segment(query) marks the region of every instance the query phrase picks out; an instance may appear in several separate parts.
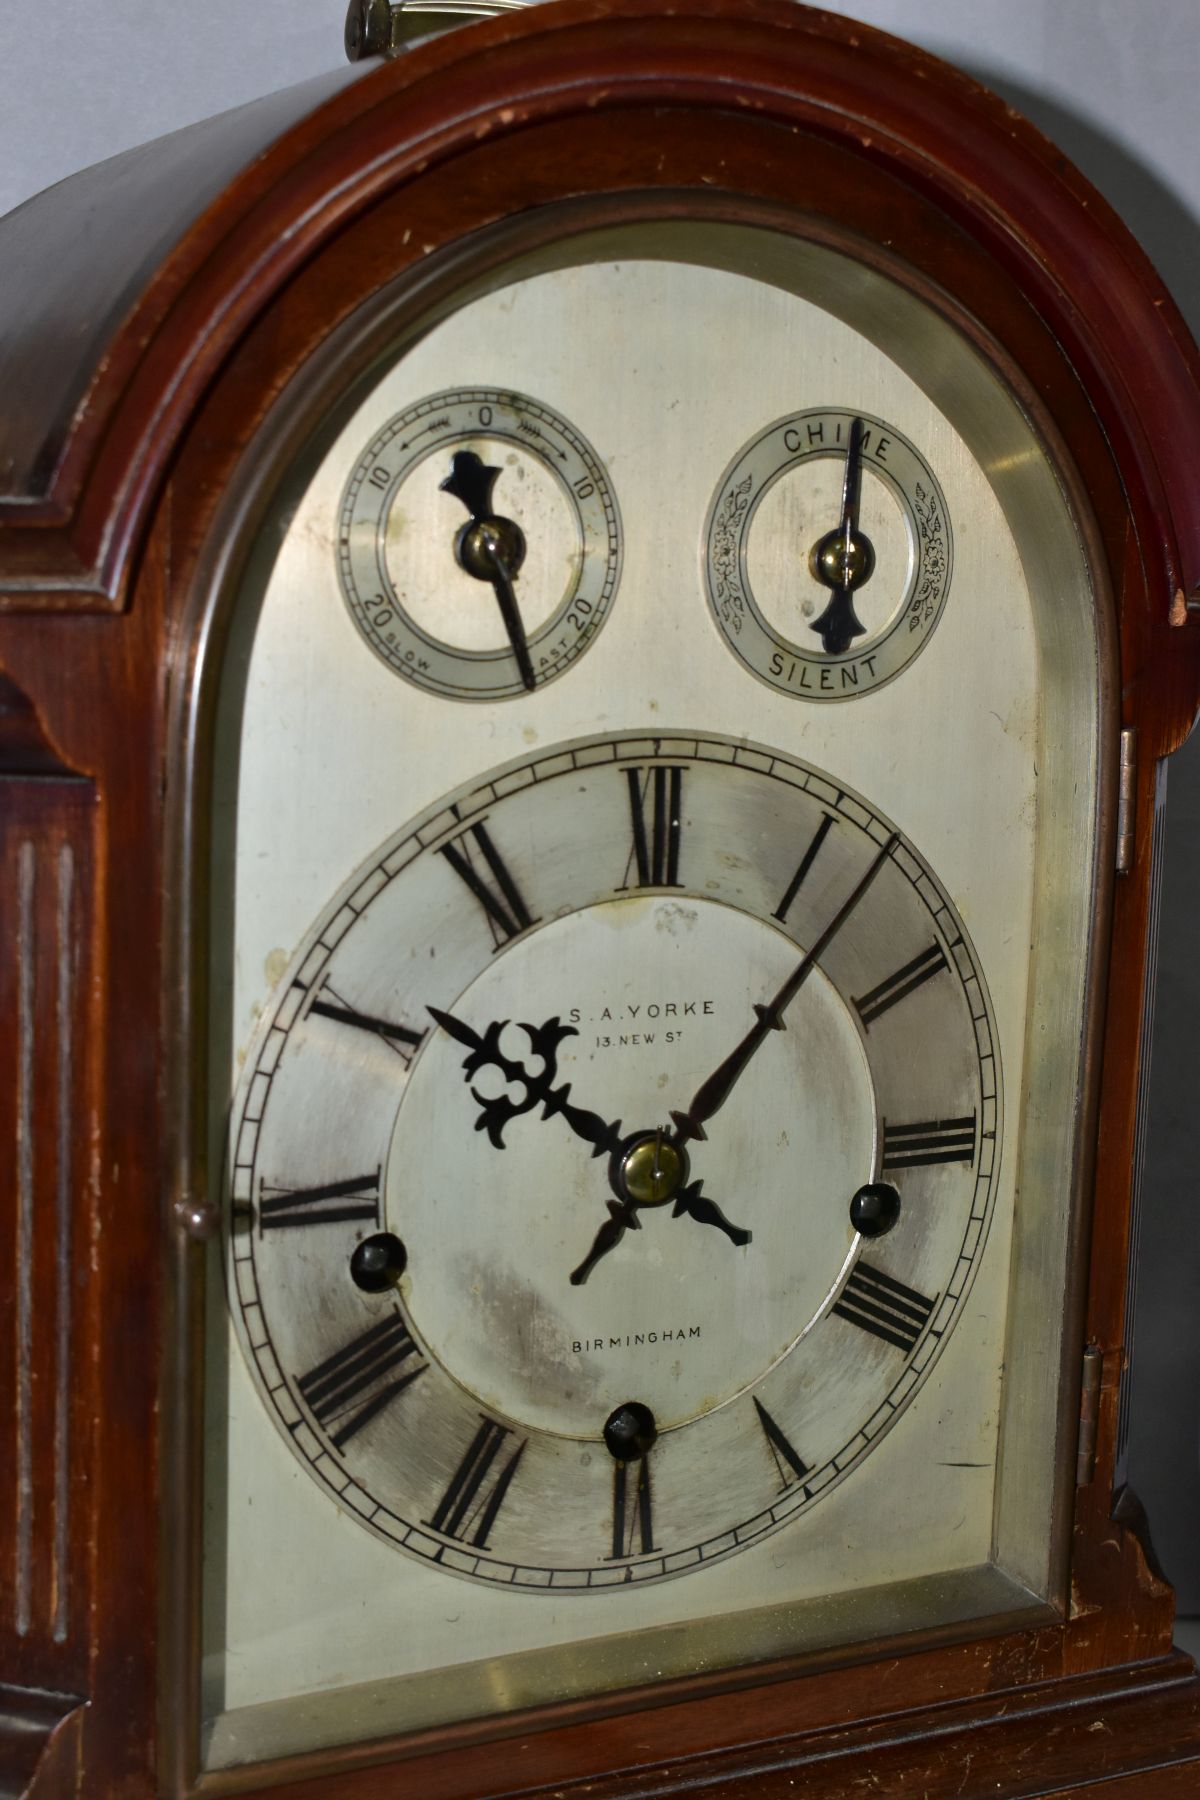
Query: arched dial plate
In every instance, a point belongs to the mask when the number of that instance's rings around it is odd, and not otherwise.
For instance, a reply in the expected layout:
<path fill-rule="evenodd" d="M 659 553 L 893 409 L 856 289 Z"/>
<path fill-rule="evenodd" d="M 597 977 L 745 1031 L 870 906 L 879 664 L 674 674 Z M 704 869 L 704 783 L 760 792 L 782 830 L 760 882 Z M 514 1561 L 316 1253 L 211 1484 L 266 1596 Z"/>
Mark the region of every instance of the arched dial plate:
<path fill-rule="evenodd" d="M 526 395 L 484 387 L 442 391 L 421 399 L 390 420 L 358 457 L 343 496 L 338 529 L 338 568 L 342 591 L 355 625 L 377 656 L 406 679 L 445 698 L 488 701 L 514 697 L 557 678 L 579 658 L 606 619 L 620 577 L 621 537 L 617 503 L 605 469 L 593 448 L 562 415 Z"/>
<path fill-rule="evenodd" d="M 705 574 L 712 614 L 731 649 L 752 672 L 781 692 L 808 700 L 846 700 L 877 687 L 897 675 L 930 640 L 950 590 L 953 559 L 949 512 L 938 481 L 919 449 L 898 430 L 881 419 L 843 409 L 817 408 L 778 420 L 747 444 L 730 463 L 714 495 L 706 527 Z M 849 530 L 850 555 L 843 548 Z"/>
<path fill-rule="evenodd" d="M 382 1539 L 464 1575 L 526 1589 L 596 1590 L 680 1574 L 751 1544 L 814 1506 L 888 1431 L 928 1375 L 962 1310 L 984 1246 L 996 1183 L 1001 1084 L 990 1001 L 964 927 L 928 865 L 868 804 L 819 770 L 720 737 L 592 738 L 511 766 L 400 831 L 341 890 L 304 942 L 260 1023 L 235 1104 L 227 1228 L 228 1278 L 240 1341 L 264 1402 L 308 1470 Z M 624 1463 L 605 1445 L 605 1425 L 631 1405 L 654 1419 L 653 1446 Z M 613 1173 L 638 1147 L 637 1204 Z M 782 1030 L 756 1025 L 775 1002 Z"/>

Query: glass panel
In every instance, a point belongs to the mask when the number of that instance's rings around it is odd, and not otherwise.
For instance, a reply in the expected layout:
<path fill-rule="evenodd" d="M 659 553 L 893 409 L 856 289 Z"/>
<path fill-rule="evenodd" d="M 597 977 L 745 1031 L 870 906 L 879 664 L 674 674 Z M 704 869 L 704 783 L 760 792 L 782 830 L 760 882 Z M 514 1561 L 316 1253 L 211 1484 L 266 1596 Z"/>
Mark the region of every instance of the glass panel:
<path fill-rule="evenodd" d="M 1056 1433 L 1102 762 L 1096 598 L 1065 483 L 1012 395 L 960 332 L 893 282 L 831 251 L 751 228 L 658 224 L 587 236 L 489 277 L 386 355 L 282 487 L 248 564 L 218 727 L 218 835 L 230 852 L 214 893 L 214 1167 L 226 1163 L 224 1265 L 210 1284 L 204 1690 L 207 1762 L 217 1766 L 912 1629 L 1036 1615 L 1057 1598 Z"/>

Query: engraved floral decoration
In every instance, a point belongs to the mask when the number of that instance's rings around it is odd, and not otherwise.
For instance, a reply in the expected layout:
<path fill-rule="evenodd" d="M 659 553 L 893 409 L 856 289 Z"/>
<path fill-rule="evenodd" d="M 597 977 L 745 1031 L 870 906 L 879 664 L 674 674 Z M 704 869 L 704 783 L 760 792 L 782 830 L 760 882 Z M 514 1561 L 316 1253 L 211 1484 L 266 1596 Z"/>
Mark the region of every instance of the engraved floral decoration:
<path fill-rule="evenodd" d="M 949 563 L 949 554 L 946 527 L 939 494 L 929 492 L 918 480 L 913 488 L 913 503 L 921 546 L 921 577 L 908 609 L 909 631 L 923 629 L 933 620 L 944 593 Z"/>
<path fill-rule="evenodd" d="M 723 622 L 737 634 L 741 631 L 746 604 L 739 577 L 738 541 L 749 507 L 749 496 L 753 478 L 748 474 L 739 484 L 729 490 L 714 520 L 710 536 L 710 556 L 714 598 Z"/>

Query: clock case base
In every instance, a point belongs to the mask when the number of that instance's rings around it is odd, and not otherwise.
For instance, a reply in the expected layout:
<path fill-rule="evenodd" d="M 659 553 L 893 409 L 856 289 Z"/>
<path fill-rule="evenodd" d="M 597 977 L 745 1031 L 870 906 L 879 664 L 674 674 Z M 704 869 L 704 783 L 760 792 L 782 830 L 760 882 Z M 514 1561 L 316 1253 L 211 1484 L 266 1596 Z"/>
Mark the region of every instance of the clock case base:
<path fill-rule="evenodd" d="M 1048 1694 L 1036 1688 L 1000 1691 L 985 1705 L 948 1703 L 865 1726 L 819 1732 L 806 1739 L 763 1744 L 751 1756 L 743 1751 L 668 1768 L 634 1772 L 577 1788 L 592 1800 L 635 1800 L 681 1793 L 709 1793 L 727 1800 L 832 1800 L 860 1792 L 938 1800 L 967 1795 L 1013 1800 L 1017 1797 L 1098 1794 L 1168 1800 L 1200 1792 L 1200 1689 L 1189 1657 L 1173 1656 L 1139 1670 L 1057 1684 Z"/>
<path fill-rule="evenodd" d="M 1018 1629 L 965 1621 L 956 1643 L 930 1630 L 876 1642 L 865 1662 L 861 1645 L 711 1675 L 657 1683 L 653 1688 L 534 1709 L 499 1731 L 493 1718 L 367 1743 L 340 1756 L 334 1773 L 321 1753 L 263 1763 L 262 1777 L 293 1779 L 298 1800 L 376 1800 L 405 1793 L 405 1766 L 424 1800 L 491 1800 L 546 1791 L 593 1800 L 709 1793 L 737 1800 L 771 1800 L 797 1794 L 836 1800 L 859 1791 L 930 1796 L 1075 1794 L 1120 1778 L 1119 1794 L 1200 1793 L 1200 1677 L 1188 1655 L 1154 1647 L 1169 1640 L 1172 1596 L 1143 1541 L 1141 1512 L 1126 1490 L 1104 1541 L 1110 1608 L 1127 1617 L 1135 1598 L 1143 1612 L 1143 1635 L 1134 1661 L 1111 1666 L 1102 1660 L 1112 1624 L 1105 1607 L 1082 1604 L 1065 1626 L 1050 1607 L 1032 1605 Z M 202 1793 L 243 1793 L 259 1772 L 252 1763 L 207 1775 Z"/>
<path fill-rule="evenodd" d="M 773 0 L 692 0 L 668 13 L 647 0 L 565 0 L 263 102 L 77 177 L 0 224 L 0 387 L 0 606 L 3 895 L 12 918 L 27 904 L 27 956 L 4 960 L 1 1133 L 27 1178 L 0 1193 L 0 1214 L 20 1277 L 0 1342 L 0 1377 L 9 1392 L 59 1397 L 4 1421 L 0 1535 L 16 1552 L 0 1577 L 0 1794 L 149 1796 L 254 1791 L 356 1800 L 396 1793 L 448 1800 L 505 1793 L 836 1795 L 856 1791 L 1023 1794 L 1200 1792 L 1200 1682 L 1171 1647 L 1172 1596 L 1113 1507 L 1153 896 L 1158 760 L 1184 740 L 1196 712 L 1200 571 L 1200 405 L 1196 351 L 1166 293 L 1123 227 L 1051 146 L 963 76 L 868 29 Z M 1085 1342 L 1103 1353 L 1093 1462 L 1076 1488 L 1074 1439 L 1061 1445 L 1070 1580 L 1057 1616 L 1013 1630 L 980 1622 L 966 1641 L 877 1641 L 814 1664 L 761 1666 L 574 1703 L 569 1707 L 207 1777 L 198 1770 L 199 1327 L 203 1235 L 211 1229 L 191 1072 L 205 1031 L 186 848 L 205 809 L 207 772 L 192 757 L 212 694 L 200 677 L 215 620 L 202 611 L 227 547 L 241 463 L 292 379 L 354 310 L 438 249 L 450 295 L 455 243 L 500 221 L 586 201 L 599 224 L 645 209 L 687 218 L 717 185 L 732 218 L 774 215 L 815 240 L 844 245 L 971 316 L 988 354 L 1036 395 L 1093 502 L 1116 606 L 1121 724 L 1138 732 L 1131 870 L 1112 884 L 1101 954 L 1108 994 L 1082 1136 L 1096 1168 L 1067 1334 L 1076 1393 Z M 54 1027 L 21 1039 L 22 982 L 31 970 Z M 36 1105 L 17 1116 L 25 1049 L 36 1059 Z M 23 887 L 29 842 L 46 877 Z M 28 1198 L 53 1225 L 29 1238 Z"/>

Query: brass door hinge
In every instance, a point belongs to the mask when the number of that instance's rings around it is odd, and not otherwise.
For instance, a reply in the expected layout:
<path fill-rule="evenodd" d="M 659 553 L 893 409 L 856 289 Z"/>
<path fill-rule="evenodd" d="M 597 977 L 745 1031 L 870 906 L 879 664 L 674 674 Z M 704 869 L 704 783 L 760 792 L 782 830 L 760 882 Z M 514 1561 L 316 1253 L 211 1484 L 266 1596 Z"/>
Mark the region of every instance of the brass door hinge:
<path fill-rule="evenodd" d="M 1087 1345 L 1083 1355 L 1081 1398 L 1077 1447 L 1077 1462 L 1076 1479 L 1078 1488 L 1089 1485 L 1095 1473 L 1097 1431 L 1103 1362 L 1103 1353 L 1097 1345 Z"/>
<path fill-rule="evenodd" d="M 1119 874 L 1129 873 L 1133 865 L 1135 850 L 1137 734 L 1135 728 L 1126 727 L 1120 733 L 1116 836 L 1116 869 Z"/>

